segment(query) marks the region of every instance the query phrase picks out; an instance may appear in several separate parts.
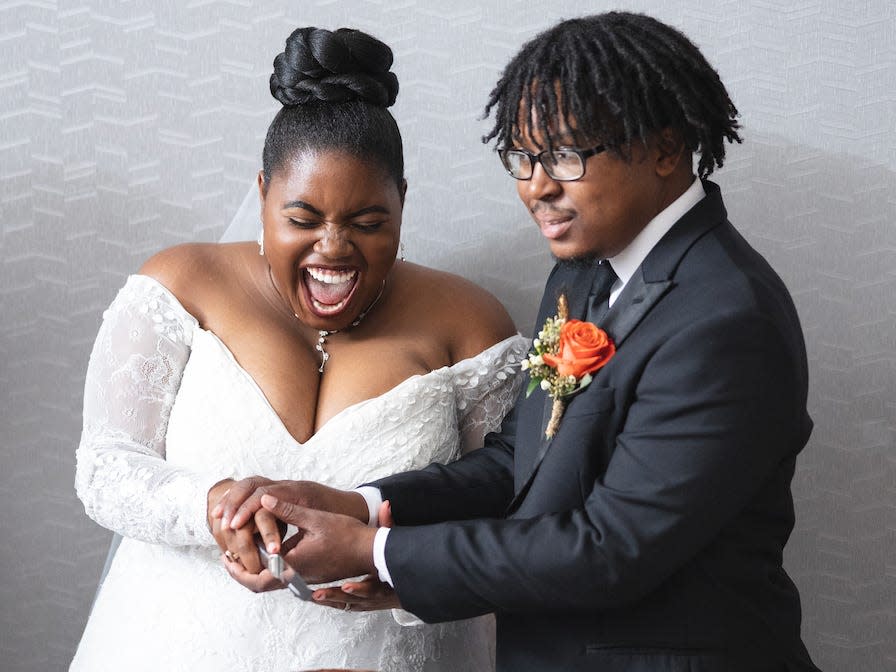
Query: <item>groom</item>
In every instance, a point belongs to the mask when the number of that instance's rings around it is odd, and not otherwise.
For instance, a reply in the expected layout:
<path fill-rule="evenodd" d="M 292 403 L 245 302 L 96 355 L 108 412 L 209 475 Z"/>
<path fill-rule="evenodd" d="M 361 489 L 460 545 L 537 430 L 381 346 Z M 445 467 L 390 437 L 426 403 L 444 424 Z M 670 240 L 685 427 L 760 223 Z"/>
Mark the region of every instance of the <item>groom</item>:
<path fill-rule="evenodd" d="M 802 333 L 791 298 L 778 276 L 729 223 L 718 185 L 703 179 L 723 163 L 726 141 L 739 141 L 737 113 L 720 79 L 695 46 L 676 30 L 644 15 L 610 13 L 562 22 L 528 42 L 507 66 L 488 103 L 502 161 L 558 262 L 547 281 L 536 328 L 558 313 L 558 299 L 565 296 L 570 318 L 596 323 L 611 339 L 588 386 L 561 400 L 552 437 L 545 436 L 555 403 L 539 385 L 529 397 L 522 395 L 500 432 L 486 437 L 485 446 L 455 463 L 386 478 L 350 494 L 296 481 L 263 488 L 250 497 L 248 487 L 234 489 L 225 516 L 236 524 L 261 505 L 305 531 L 302 539 L 285 559 L 313 582 L 372 572 L 392 586 L 402 607 L 430 623 L 496 613 L 499 670 L 714 670 L 815 670 L 800 637 L 800 600 L 782 565 L 782 551 L 795 522 L 790 485 L 797 457 L 813 427 L 806 411 L 807 367 Z M 381 500 L 389 500 L 395 526 L 375 529 L 357 522 L 376 518 Z M 363 599 L 346 595 L 346 604 L 364 609 Z M 603 336 L 596 328 L 579 326 L 593 337 Z"/>

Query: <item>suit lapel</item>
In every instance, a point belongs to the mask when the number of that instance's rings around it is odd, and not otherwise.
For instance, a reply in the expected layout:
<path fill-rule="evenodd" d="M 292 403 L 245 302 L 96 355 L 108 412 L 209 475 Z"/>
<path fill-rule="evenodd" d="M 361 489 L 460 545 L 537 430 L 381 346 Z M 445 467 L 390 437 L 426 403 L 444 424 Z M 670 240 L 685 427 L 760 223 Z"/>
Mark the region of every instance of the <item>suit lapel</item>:
<path fill-rule="evenodd" d="M 618 349 L 629 335 L 656 303 L 668 290 L 673 283 L 669 280 L 661 280 L 647 283 L 640 268 L 632 277 L 616 301 L 607 313 L 600 327 L 604 329 L 612 339 Z"/>

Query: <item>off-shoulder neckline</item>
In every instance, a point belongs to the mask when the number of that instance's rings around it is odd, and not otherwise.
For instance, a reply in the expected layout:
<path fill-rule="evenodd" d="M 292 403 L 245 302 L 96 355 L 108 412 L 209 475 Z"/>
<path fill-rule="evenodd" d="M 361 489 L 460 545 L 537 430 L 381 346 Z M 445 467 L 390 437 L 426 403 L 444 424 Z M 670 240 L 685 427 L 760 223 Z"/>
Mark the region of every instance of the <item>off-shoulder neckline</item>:
<path fill-rule="evenodd" d="M 198 319 L 189 312 L 171 291 L 155 278 L 141 274 L 134 274 L 128 277 L 128 283 L 132 280 L 144 281 L 161 291 L 169 298 L 175 308 L 180 311 L 194 323 L 194 329 L 209 336 L 218 346 L 220 350 L 235 367 L 242 377 L 253 389 L 272 415 L 283 432 L 299 447 L 305 446 L 319 436 L 336 420 L 350 411 L 355 410 L 372 402 L 386 399 L 413 382 L 418 382 L 429 377 L 448 372 L 453 374 L 476 365 L 479 360 L 487 360 L 495 353 L 503 352 L 511 347 L 513 342 L 525 338 L 518 333 L 493 344 L 476 355 L 445 366 L 422 373 L 412 375 L 380 394 L 354 403 L 342 409 L 331 417 L 303 442 L 293 436 L 263 390 L 254 378 L 239 362 L 231 350 L 216 333 L 200 326 Z"/>

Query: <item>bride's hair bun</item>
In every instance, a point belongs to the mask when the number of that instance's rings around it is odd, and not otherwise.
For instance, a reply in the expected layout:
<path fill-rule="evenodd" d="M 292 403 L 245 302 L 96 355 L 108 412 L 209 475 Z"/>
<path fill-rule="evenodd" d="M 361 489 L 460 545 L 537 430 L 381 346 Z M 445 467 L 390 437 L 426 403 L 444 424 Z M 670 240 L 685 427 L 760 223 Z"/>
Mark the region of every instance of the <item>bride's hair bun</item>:
<path fill-rule="evenodd" d="M 301 105 L 316 101 L 340 103 L 358 100 L 389 108 L 395 101 L 398 91 L 398 79 L 390 70 L 393 60 L 392 51 L 386 44 L 363 32 L 345 27 L 334 31 L 312 27 L 295 30 L 286 41 L 285 50 L 274 59 L 274 71 L 270 79 L 271 94 L 285 106 Z"/>

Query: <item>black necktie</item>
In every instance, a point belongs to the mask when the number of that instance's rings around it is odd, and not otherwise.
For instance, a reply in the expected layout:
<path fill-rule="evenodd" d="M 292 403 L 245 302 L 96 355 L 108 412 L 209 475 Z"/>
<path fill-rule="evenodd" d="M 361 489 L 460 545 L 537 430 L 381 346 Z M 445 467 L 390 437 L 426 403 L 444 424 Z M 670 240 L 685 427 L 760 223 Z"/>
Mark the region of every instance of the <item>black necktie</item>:
<path fill-rule="evenodd" d="M 607 259 L 598 263 L 589 298 L 586 321 L 599 325 L 609 309 L 609 299 L 612 286 L 618 277 Z"/>

